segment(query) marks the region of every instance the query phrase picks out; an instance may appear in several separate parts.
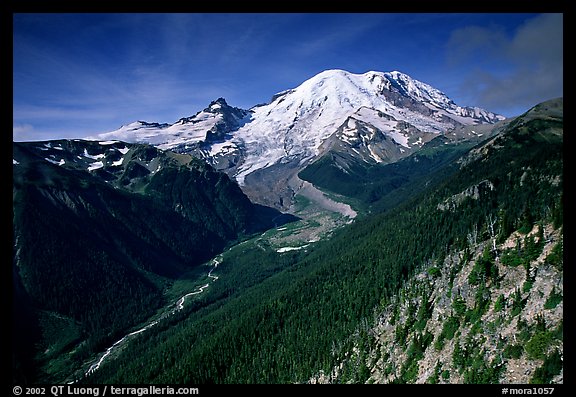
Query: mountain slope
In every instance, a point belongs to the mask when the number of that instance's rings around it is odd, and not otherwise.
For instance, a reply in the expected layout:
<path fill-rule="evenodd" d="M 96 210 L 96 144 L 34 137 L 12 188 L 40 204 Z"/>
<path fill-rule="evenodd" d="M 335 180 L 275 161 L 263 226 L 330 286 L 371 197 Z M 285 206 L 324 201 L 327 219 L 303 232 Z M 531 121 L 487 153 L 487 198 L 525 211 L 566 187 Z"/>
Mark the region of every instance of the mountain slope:
<path fill-rule="evenodd" d="M 363 218 L 336 232 L 329 241 L 319 242 L 299 254 L 271 251 L 262 246 L 243 246 L 221 262 L 222 269 L 235 269 L 218 280 L 223 291 L 238 283 L 235 278 L 264 262 L 277 270 L 259 283 L 217 295 L 193 308 L 185 319 L 151 331 L 152 345 L 145 338 L 127 347 L 122 354 L 88 378 L 89 382 L 283 383 L 306 382 L 321 373 L 329 375 L 336 368 L 347 368 L 335 381 L 365 382 L 371 376 L 374 321 L 388 318 L 386 310 L 397 307 L 400 321 L 396 322 L 403 357 L 380 357 L 376 370 L 383 372 L 388 364 L 401 363 L 394 378 L 372 378 L 376 381 L 414 382 L 443 377 L 435 374 L 434 338 L 443 332 L 437 328 L 452 316 L 433 311 L 446 307 L 446 301 L 418 304 L 425 297 L 446 297 L 447 290 L 431 290 L 431 282 L 443 288 L 454 274 L 452 297 L 466 299 L 457 319 L 449 321 L 437 351 L 454 355 L 456 337 L 461 348 L 469 346 L 465 337 L 482 335 L 495 343 L 495 350 L 483 344 L 473 355 L 455 354 L 460 360 L 448 375 L 448 380 L 484 383 L 509 379 L 495 365 L 503 362 L 507 370 L 517 368 L 526 358 L 545 381 L 557 380 L 559 356 L 556 348 L 562 344 L 559 319 L 562 309 L 559 289 L 553 294 L 547 275 L 557 284 L 561 274 L 549 266 L 562 268 L 563 182 L 563 140 L 562 101 L 545 103 L 513 121 L 498 134 L 434 171 L 443 178 L 430 177 L 430 182 L 400 204 L 374 216 Z M 512 339 L 498 345 L 495 336 L 511 337 L 512 333 L 495 332 L 492 315 L 501 295 L 505 296 L 502 324 L 525 332 L 519 342 L 528 341 L 522 351 Z M 522 310 L 546 305 L 555 307 L 543 315 L 545 324 L 553 324 L 549 331 L 542 331 L 542 321 Z M 458 254 L 468 252 L 466 266 L 459 267 Z M 509 252 L 504 244 L 517 240 L 521 241 Z M 456 324 L 462 328 L 462 335 L 450 335 Z M 138 368 L 139 359 L 149 363 L 144 372 Z M 443 360 L 438 369 L 443 371 L 449 363 Z M 507 360 L 493 361 L 500 353 Z M 536 270 L 536 278 L 523 266 Z M 418 293 L 411 296 L 401 295 L 412 290 Z M 519 317 L 529 325 L 521 326 Z"/>
<path fill-rule="evenodd" d="M 349 344 L 339 355 L 340 361 L 331 371 L 313 376 L 312 382 L 343 383 L 347 382 L 396 383 L 563 383 L 563 241 L 562 216 L 562 99 L 542 103 L 511 122 L 502 133 L 475 148 L 459 160 L 459 172 L 447 181 L 458 189 L 465 186 L 460 183 L 467 175 L 477 182 L 437 203 L 439 218 L 446 212 L 464 215 L 475 201 L 491 205 L 498 211 L 487 212 L 484 220 L 467 234 L 464 248 L 454 249 L 429 261 L 389 300 L 385 300 L 375 312 L 373 323 L 365 323 L 350 337 Z"/>
<path fill-rule="evenodd" d="M 371 72 L 359 75 L 340 70 L 329 70 L 315 76 L 294 89 L 276 95 L 270 104 L 254 108 L 253 121 L 234 135 L 246 145 L 246 158 L 235 177 L 242 184 L 246 175 L 258 169 L 264 168 L 280 161 L 295 159 L 299 161 L 307 160 L 319 154 L 320 145 L 346 123 L 348 118 L 354 115 L 391 138 L 398 144 L 407 147 L 411 146 L 405 140 L 417 142 L 419 137 L 401 130 L 398 124 L 402 121 L 412 126 L 423 136 L 430 136 L 447 131 L 457 125 L 475 124 L 488 121 L 492 122 L 502 118 L 488 112 L 479 110 L 478 114 L 457 106 L 442 93 L 427 85 L 398 72 L 383 73 Z M 265 145 L 260 141 L 265 138 Z"/>
<path fill-rule="evenodd" d="M 33 355 L 42 360 L 66 355 L 73 348 L 72 360 L 80 360 L 95 349 L 100 349 L 124 330 L 145 319 L 164 303 L 163 291 L 176 278 L 210 259 L 223 250 L 226 245 L 287 220 L 277 211 L 254 205 L 228 177 L 202 162 L 189 156 L 163 152 L 152 146 L 109 141 L 98 142 L 62 140 L 13 144 L 13 271 L 15 287 L 14 306 L 17 349 L 36 344 L 45 348 L 18 358 L 37 368 L 31 361 Z M 56 324 L 69 330 L 74 336 L 66 343 L 51 333 L 45 324 Z"/>
<path fill-rule="evenodd" d="M 185 150 L 196 147 L 199 143 L 211 143 L 226 139 L 227 134 L 237 129 L 246 123 L 250 117 L 249 111 L 229 106 L 223 98 L 219 98 L 210 103 L 208 107 L 192 116 L 182 118 L 172 124 L 162 123 L 151 123 L 143 121 L 137 121 L 124 126 L 114 131 L 98 135 L 97 140 L 119 140 L 128 142 L 145 143 L 152 144 L 162 149 Z"/>
<path fill-rule="evenodd" d="M 404 284 L 397 294 L 383 305 L 372 324 L 364 323 L 351 338 L 350 350 L 340 353 L 341 361 L 330 373 L 321 373 L 311 379 L 313 383 L 509 383 L 563 383 L 563 317 L 562 232 L 550 224 L 536 226 L 527 234 L 516 231 L 495 247 L 490 239 L 471 243 L 463 250 L 451 252 L 442 260 L 431 262 Z"/>
<path fill-rule="evenodd" d="M 323 190 L 357 200 L 367 211 L 378 212 L 395 206 L 407 199 L 424 184 L 429 184 L 432 177 L 441 178 L 446 175 L 436 175 L 435 172 L 442 169 L 471 148 L 473 142 L 460 143 L 456 144 L 450 142 L 442 135 L 429 142 L 420 150 L 408 156 L 389 163 L 369 163 L 344 153 L 333 151 L 324 155 L 298 173 L 298 177 L 313 184 Z"/>
<path fill-rule="evenodd" d="M 372 164 L 394 162 L 417 151 L 427 142 L 440 135 L 445 135 L 458 127 L 496 122 L 504 118 L 482 109 L 458 106 L 443 93 L 400 72 L 371 72 L 355 74 L 341 70 L 327 70 L 311 78 L 295 88 L 274 95 L 268 104 L 255 106 L 248 111 L 230 107 L 221 99 L 213 103 L 205 110 L 171 125 L 137 122 L 112 132 L 98 135 L 97 139 L 118 139 L 151 143 L 165 149 L 191 153 L 204 159 L 237 180 L 249 197 L 257 202 L 279 208 L 289 208 L 301 184 L 295 175 L 307 165 L 328 153 L 334 153 Z M 459 139 L 477 139 L 477 134 L 459 134 Z M 209 133 L 216 128 L 219 132 L 216 139 Z"/>

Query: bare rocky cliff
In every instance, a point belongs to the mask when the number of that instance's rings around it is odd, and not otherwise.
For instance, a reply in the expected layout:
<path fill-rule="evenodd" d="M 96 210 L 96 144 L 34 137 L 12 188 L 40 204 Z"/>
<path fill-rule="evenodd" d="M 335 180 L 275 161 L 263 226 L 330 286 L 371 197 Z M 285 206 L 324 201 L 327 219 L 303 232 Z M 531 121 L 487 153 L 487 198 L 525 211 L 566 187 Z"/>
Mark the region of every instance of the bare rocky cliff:
<path fill-rule="evenodd" d="M 540 383 L 563 383 L 563 288 L 562 255 L 563 233 L 562 228 L 556 230 L 550 225 L 536 226 L 528 233 L 513 232 L 504 242 L 495 245 L 493 239 L 474 242 L 475 236 L 469 235 L 469 248 L 449 255 L 440 262 L 429 263 L 403 287 L 396 296 L 377 310 L 373 324 L 366 324 L 353 335 L 354 347 L 342 355 L 341 363 L 330 374 L 322 373 L 312 379 L 312 383 L 364 382 L 369 383 L 502 383 L 517 384 Z"/>

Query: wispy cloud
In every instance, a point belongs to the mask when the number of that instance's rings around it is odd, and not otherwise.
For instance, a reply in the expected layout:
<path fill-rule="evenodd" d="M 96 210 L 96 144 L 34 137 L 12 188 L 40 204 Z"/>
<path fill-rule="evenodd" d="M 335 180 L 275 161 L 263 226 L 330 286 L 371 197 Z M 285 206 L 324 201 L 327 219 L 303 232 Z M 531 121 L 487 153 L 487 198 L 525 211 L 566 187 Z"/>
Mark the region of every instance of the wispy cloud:
<path fill-rule="evenodd" d="M 290 49 L 288 56 L 293 56 L 299 59 L 304 59 L 335 50 L 340 51 L 345 51 L 348 45 L 355 41 L 359 37 L 365 34 L 381 23 L 381 20 L 372 16 L 350 16 L 345 15 L 339 17 L 337 30 L 332 24 L 325 26 L 320 25 L 318 31 L 314 31 L 314 34 L 304 38 L 299 42 L 294 42 Z M 312 19 L 309 23 L 317 23 Z M 313 19 L 314 17 L 308 17 Z"/>
<path fill-rule="evenodd" d="M 461 67 L 464 63 L 470 65 L 469 73 L 460 86 L 461 92 L 488 109 L 510 107 L 513 103 L 514 109 L 526 109 L 542 101 L 563 95 L 563 14 L 542 14 L 527 21 L 516 29 L 510 36 L 503 27 L 496 26 L 492 27 L 470 26 L 454 31 L 447 45 L 447 60 L 449 65 Z"/>
<path fill-rule="evenodd" d="M 562 72 L 562 16 L 544 14 L 519 25 L 527 16 L 501 15 L 496 18 L 481 14 L 314 14 L 227 14 L 23 14 L 14 16 L 13 91 L 14 136 L 54 133 L 56 137 L 80 137 L 108 131 L 135 120 L 171 122 L 201 110 L 217 97 L 224 97 L 231 105 L 247 108 L 266 101 L 276 92 L 295 87 L 325 69 L 341 68 L 358 73 L 370 70 L 401 70 L 433 85 L 439 80 L 448 94 L 460 93 L 460 104 L 481 106 L 495 111 L 512 103 L 521 107 L 532 104 L 549 93 L 561 92 Z"/>
<path fill-rule="evenodd" d="M 115 120 L 121 115 L 126 123 L 135 118 L 169 122 L 202 109 L 211 101 L 221 96 L 238 96 L 236 85 L 226 84 L 240 79 L 232 70 L 240 62 L 256 62 L 258 53 L 271 39 L 263 34 L 274 22 L 263 24 L 264 16 L 258 15 L 260 22 L 255 24 L 236 15 L 166 14 L 131 14 L 95 21 L 77 33 L 83 38 L 62 44 L 31 38 L 22 33 L 15 33 L 14 114 L 20 123 L 30 123 L 44 117 L 46 122 L 62 122 L 83 117 L 87 120 Z"/>
<path fill-rule="evenodd" d="M 13 137 L 14 141 L 24 141 L 33 140 L 37 139 L 37 135 L 34 128 L 31 124 L 14 124 L 13 127 Z"/>
<path fill-rule="evenodd" d="M 117 46 L 114 59 L 106 59 L 111 56 L 108 49 L 114 47 L 94 48 L 84 53 L 82 48 L 47 45 L 40 40 L 30 40 L 20 35 L 15 35 L 14 95 L 13 110 L 15 125 L 13 132 L 13 139 L 23 139 L 34 133 L 39 134 L 51 131 L 62 137 L 74 134 L 79 137 L 105 131 L 137 119 L 152 121 L 172 122 L 183 116 L 192 114 L 208 104 L 207 97 L 213 99 L 231 93 L 201 73 L 194 73 L 193 66 L 188 73 L 183 74 L 177 69 L 190 64 L 189 52 L 173 44 L 164 46 L 170 39 L 169 35 L 163 34 L 159 44 L 141 40 L 129 41 L 134 45 Z M 123 29 L 134 30 L 141 26 L 149 26 L 151 21 L 136 17 L 134 22 Z M 99 30 L 119 28 L 108 23 L 106 27 L 91 27 L 89 33 L 83 31 L 84 35 L 97 36 Z M 157 29 L 167 33 L 176 21 L 167 19 L 165 24 L 157 25 Z M 180 43 L 186 43 L 185 37 L 181 37 Z M 124 32 L 123 40 L 131 33 Z M 68 129 L 72 124 L 76 126 L 73 130 Z"/>

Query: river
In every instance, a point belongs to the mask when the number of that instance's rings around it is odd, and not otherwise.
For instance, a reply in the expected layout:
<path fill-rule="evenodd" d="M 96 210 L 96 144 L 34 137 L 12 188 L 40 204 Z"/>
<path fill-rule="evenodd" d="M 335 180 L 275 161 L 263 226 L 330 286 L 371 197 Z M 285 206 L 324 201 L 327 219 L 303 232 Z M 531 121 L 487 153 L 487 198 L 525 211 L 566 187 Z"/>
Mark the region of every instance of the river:
<path fill-rule="evenodd" d="M 96 358 L 92 362 L 84 373 L 84 378 L 97 371 L 106 360 L 110 358 L 112 353 L 116 352 L 135 336 L 143 333 L 156 325 L 161 321 L 169 317 L 182 310 L 187 299 L 195 295 L 201 294 L 209 287 L 210 283 L 218 280 L 218 276 L 213 275 L 212 273 L 222 261 L 223 257 L 221 253 L 210 262 L 211 269 L 206 276 L 212 280 L 210 282 L 198 287 L 193 291 L 181 296 L 174 304 L 167 306 L 168 310 L 157 319 L 151 321 L 141 328 L 127 334 L 113 344 Z M 337 202 L 331 199 L 309 182 L 301 180 L 296 177 L 291 181 L 297 189 L 298 193 L 314 202 L 325 210 L 339 213 L 351 220 L 358 215 L 348 204 Z"/>
<path fill-rule="evenodd" d="M 93 362 L 84 373 L 84 377 L 86 377 L 98 370 L 105 361 L 109 358 L 111 354 L 117 351 L 129 341 L 133 337 L 144 332 L 158 324 L 161 321 L 169 317 L 182 310 L 186 301 L 189 297 L 203 293 L 210 284 L 209 282 L 204 285 L 198 287 L 193 291 L 184 295 L 177 300 L 174 305 L 167 306 L 170 308 L 173 306 L 175 307 L 161 315 L 159 319 L 151 321 L 140 329 L 129 333 L 117 341 L 102 353 L 98 355 L 99 357 L 93 361 Z M 207 275 L 211 280 L 212 283 L 218 280 L 218 276 L 213 275 L 212 273 L 222 261 L 222 255 L 219 255 L 211 261 L 211 268 Z M 70 383 L 74 383 L 77 381 L 72 381 Z"/>

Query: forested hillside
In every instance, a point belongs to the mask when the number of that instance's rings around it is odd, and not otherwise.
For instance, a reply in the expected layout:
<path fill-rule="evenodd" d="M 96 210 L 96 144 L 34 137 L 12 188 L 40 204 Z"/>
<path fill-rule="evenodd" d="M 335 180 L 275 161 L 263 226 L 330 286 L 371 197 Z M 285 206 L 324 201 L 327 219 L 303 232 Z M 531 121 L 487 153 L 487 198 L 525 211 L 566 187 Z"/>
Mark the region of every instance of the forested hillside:
<path fill-rule="evenodd" d="M 528 233 L 516 231 L 503 241 L 495 244 L 492 238 L 474 242 L 473 235 L 466 249 L 452 252 L 441 261 L 431 261 L 421 271 L 402 286 L 398 294 L 382 304 L 381 311 L 376 311 L 373 322 L 363 322 L 351 336 L 347 349 L 339 352 L 340 362 L 328 373 L 321 372 L 310 380 L 315 383 L 525 383 L 563 383 L 563 230 L 551 224 L 538 224 Z"/>
<path fill-rule="evenodd" d="M 441 179 L 447 176 L 439 170 L 450 172 L 451 168 L 446 166 L 463 154 L 473 146 L 473 142 L 458 143 L 450 142 L 442 135 L 425 144 L 424 148 L 409 157 L 387 164 L 371 164 L 359 159 L 342 159 L 338 153 L 329 153 L 307 167 L 299 173 L 299 177 L 310 182 L 323 189 L 346 197 L 355 199 L 368 210 L 375 212 L 379 212 L 397 205 L 410 198 L 412 192 L 419 189 L 419 185 L 429 182 L 430 178 Z"/>
<path fill-rule="evenodd" d="M 146 319 L 165 303 L 164 292 L 178 276 L 191 271 L 223 250 L 227 245 L 270 227 L 283 219 L 277 211 L 253 205 L 235 183 L 203 162 L 187 156 L 165 153 L 146 145 L 130 145 L 120 142 L 51 141 L 47 142 L 14 143 L 13 162 L 13 286 L 15 379 L 50 379 L 68 366 L 75 367 L 95 351 L 100 351 L 127 329 Z"/>
<path fill-rule="evenodd" d="M 360 356 L 345 376 L 333 377 L 335 382 L 394 381 L 400 382 L 433 381 L 496 382 L 507 379 L 490 352 L 484 351 L 475 356 L 460 355 L 453 350 L 469 346 L 466 337 L 491 330 L 481 320 L 495 312 L 502 312 L 502 324 L 514 324 L 522 334 L 520 341 L 497 344 L 496 356 L 517 360 L 533 360 L 535 380 L 552 381 L 558 373 L 558 348 L 562 343 L 562 323 L 555 322 L 552 329 L 544 330 L 551 320 L 547 317 L 528 317 L 523 310 L 536 291 L 548 293 L 540 298 L 561 314 L 561 290 L 538 287 L 546 280 L 533 275 L 530 269 L 562 268 L 563 192 L 563 131 L 562 100 L 556 100 L 539 105 L 510 123 L 502 132 L 473 148 L 463 156 L 436 169 L 400 204 L 382 213 L 364 218 L 335 233 L 332 238 L 301 254 L 260 253 L 262 247 L 240 248 L 233 257 L 227 257 L 220 268 L 228 273 L 219 280 L 221 287 L 236 285 L 225 293 L 203 297 L 184 314 L 167 322 L 126 347 L 122 354 L 88 378 L 87 382 L 291 383 L 307 382 L 321 374 L 328 376 L 356 351 Z M 431 301 L 406 306 L 405 291 L 419 291 L 412 298 L 422 298 L 436 276 L 448 283 L 464 276 L 471 287 L 464 298 L 469 299 L 441 317 L 442 331 L 434 334 L 428 324 L 434 309 Z M 353 336 L 371 328 L 375 319 L 395 321 L 397 349 L 402 349 L 404 361 L 383 356 L 373 359 L 374 343 L 362 344 L 366 338 Z M 425 376 L 418 364 L 423 357 L 436 364 L 433 354 L 449 353 L 448 348 L 459 362 L 438 361 L 437 371 Z M 501 279 L 502 266 L 521 266 L 525 269 L 524 286 L 512 285 L 507 278 Z M 244 270 L 265 269 L 270 271 L 257 284 L 240 277 Z M 374 363 L 385 376 L 371 378 L 369 363 Z M 420 284 L 414 276 L 423 271 L 431 277 Z M 398 310 L 395 320 L 385 317 L 386 310 Z M 542 246 L 543 236 L 552 237 L 555 244 Z M 511 241 L 520 241 L 515 249 L 504 248 Z M 454 260 L 461 252 L 468 259 Z M 523 350 L 517 347 L 517 343 L 527 343 Z M 453 365 L 445 376 L 445 365 Z M 560 282 L 557 270 L 554 285 Z M 397 365 L 388 371 L 387 364 Z"/>

